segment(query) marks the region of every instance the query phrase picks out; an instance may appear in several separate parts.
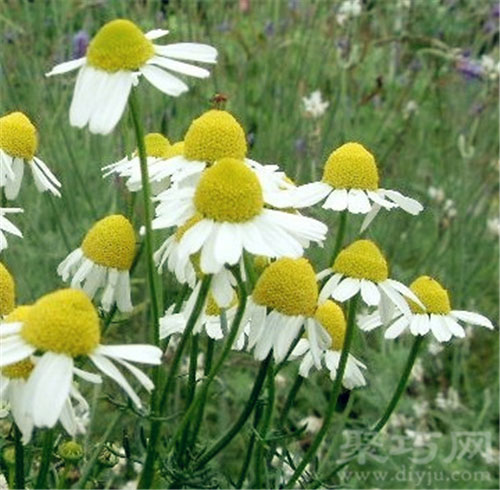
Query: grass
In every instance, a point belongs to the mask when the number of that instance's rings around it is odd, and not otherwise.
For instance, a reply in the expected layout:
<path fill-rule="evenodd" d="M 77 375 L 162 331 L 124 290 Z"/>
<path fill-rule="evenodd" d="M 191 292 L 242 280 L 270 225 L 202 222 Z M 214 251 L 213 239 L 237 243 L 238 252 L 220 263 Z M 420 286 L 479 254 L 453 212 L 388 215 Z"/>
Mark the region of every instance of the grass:
<path fill-rule="evenodd" d="M 169 42 L 189 40 L 207 42 L 217 47 L 221 58 L 208 82 L 192 82 L 188 95 L 168 99 L 147 84 L 141 84 L 140 95 L 146 116 L 146 131 L 162 131 L 173 141 L 181 140 L 191 120 L 210 107 L 210 97 L 216 92 L 228 94 L 227 108 L 240 120 L 249 137 L 252 158 L 264 163 L 277 163 L 299 184 L 319 178 L 328 153 L 345 141 L 360 141 L 377 156 L 383 187 L 396 189 L 421 201 L 426 209 L 417 219 L 398 211 L 379 215 L 367 234 L 380 244 L 391 264 L 391 274 L 407 284 L 420 274 L 433 275 L 448 287 L 455 308 L 481 312 L 496 321 L 498 314 L 498 238 L 488 230 L 487 220 L 498 215 L 497 80 L 467 79 L 457 70 L 454 49 L 470 50 L 474 58 L 491 53 L 498 57 L 497 36 L 484 30 L 492 7 L 486 2 L 414 2 L 410 10 L 390 1 L 366 2 L 361 16 L 339 27 L 335 17 L 340 2 L 252 1 L 249 12 L 242 12 L 237 1 L 133 2 L 111 1 L 30 2 L 7 1 L 0 13 L 0 26 L 3 44 L 0 60 L 0 114 L 19 109 L 27 113 L 39 129 L 40 143 L 38 154 L 63 181 L 63 198 L 39 195 L 27 177 L 17 204 L 25 209 L 24 215 L 15 219 L 25 234 L 23 241 L 13 238 L 2 257 L 16 276 L 19 303 L 28 303 L 61 285 L 55 269 L 68 252 L 77 247 L 90 225 L 102 215 L 125 211 L 128 200 L 123 183 L 101 179 L 100 166 L 118 160 L 135 148 L 128 114 L 112 135 L 103 138 L 69 126 L 68 112 L 74 81 L 71 75 L 47 79 L 43 75 L 55 64 L 72 57 L 72 37 L 82 28 L 92 36 L 103 23 L 119 16 L 131 19 L 144 30 L 159 27 L 170 28 Z M 341 484 L 353 488 L 371 488 L 383 485 L 375 473 L 382 465 L 395 479 L 383 482 L 384 488 L 424 488 L 429 484 L 407 476 L 411 470 L 442 471 L 448 478 L 455 471 L 488 471 L 489 479 L 473 482 L 473 487 L 498 488 L 498 467 L 481 457 L 446 459 L 457 431 L 490 433 L 492 447 L 498 448 L 498 335 L 478 328 L 466 340 L 450 343 L 439 355 L 427 351 L 422 355 L 423 376 L 413 381 L 398 411 L 409 419 L 406 426 L 389 428 L 379 450 L 386 457 L 398 438 L 412 444 L 404 429 L 436 433 L 436 457 L 426 466 L 411 461 L 416 451 L 393 455 L 385 463 L 375 459 L 348 468 L 370 472 L 366 478 L 359 472 L 348 475 Z M 368 366 L 369 386 L 341 399 L 352 413 L 344 428 L 354 431 L 375 420 L 392 392 L 409 348 L 409 341 L 384 342 L 379 331 L 356 339 L 356 349 Z M 204 440 L 216 437 L 237 414 L 249 391 L 255 366 L 248 356 L 231 356 L 211 394 Z M 308 415 L 322 416 L 330 381 L 319 373 L 306 382 L 291 413 L 296 423 Z M 141 304 L 145 273 L 141 264 L 133 281 L 136 309 L 131 323 L 115 323 L 109 333 L 110 341 L 145 339 L 145 304 Z M 230 485 L 226 477 L 239 471 L 249 434 L 248 430 L 218 459 L 215 484 Z M 316 120 L 305 116 L 301 98 L 318 88 L 330 104 L 324 116 Z M 436 396 L 451 387 L 459 394 L 460 408 L 444 410 L 436 406 Z M 327 222 L 333 231 L 324 248 L 331 250 L 338 217 L 317 207 L 307 212 Z M 430 186 L 442 188 L 447 199 L 453 200 L 456 216 L 450 217 L 443 204 L 428 197 Z M 325 453 L 330 445 L 336 452 L 343 439 L 338 426 L 330 435 L 321 457 L 326 464 L 339 456 Z M 278 411 L 297 367 L 289 365 L 277 390 Z M 137 458 L 141 458 L 141 424 L 126 428 Z M 472 481 L 450 481 L 432 477 L 432 486 L 442 488 L 470 487 Z M 319 269 L 327 267 L 327 254 L 315 247 L 309 255 Z M 171 302 L 178 288 L 172 278 L 165 278 L 166 305 Z M 348 222 L 348 239 L 355 238 L 362 220 L 354 218 Z M 418 111 L 405 117 L 409 101 L 415 101 Z M 294 445 L 305 448 L 309 436 L 305 432 Z M 172 413 L 183 407 L 181 387 Z M 123 427 L 115 429 L 112 441 L 121 441 Z M 109 482 L 114 486 L 123 484 L 123 474 Z M 426 401 L 428 406 L 423 416 L 415 412 Z M 198 474 L 190 484 L 207 484 Z M 403 467 L 407 473 L 402 480 L 394 477 Z M 96 441 L 104 431 L 95 430 Z M 105 426 L 105 417 L 95 427 Z"/>

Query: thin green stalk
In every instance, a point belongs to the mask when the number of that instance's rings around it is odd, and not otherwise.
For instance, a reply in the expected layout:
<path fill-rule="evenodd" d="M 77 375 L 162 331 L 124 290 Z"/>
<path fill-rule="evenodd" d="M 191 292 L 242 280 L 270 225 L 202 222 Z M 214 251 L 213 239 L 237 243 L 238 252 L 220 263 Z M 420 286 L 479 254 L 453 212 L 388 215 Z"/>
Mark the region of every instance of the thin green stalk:
<path fill-rule="evenodd" d="M 331 478 L 352 461 L 361 451 L 365 449 L 382 429 L 385 425 L 398 404 L 399 400 L 404 392 L 414 364 L 418 354 L 421 345 L 425 337 L 423 336 L 416 336 L 409 354 L 403 371 L 399 381 L 389 403 L 380 419 L 377 422 L 370 430 L 370 437 L 365 441 L 363 445 L 358 448 L 351 454 L 347 460 L 333 468 L 324 479 L 327 480 Z M 312 482 L 311 488 L 316 488 L 320 483 L 317 479 Z"/>
<path fill-rule="evenodd" d="M 25 489 L 24 468 L 24 448 L 22 442 L 22 435 L 19 429 L 15 423 L 14 426 L 15 450 L 15 489 Z"/>
<path fill-rule="evenodd" d="M 83 470 L 80 478 L 73 487 L 77 489 L 83 489 L 92 474 L 95 464 L 103 446 L 108 440 L 111 433 L 120 419 L 123 415 L 123 412 L 118 412 L 108 425 L 106 430 L 103 436 L 96 447 L 92 455 L 85 466 Z"/>
<path fill-rule="evenodd" d="M 144 136 L 144 132 L 140 115 L 140 109 L 136 89 L 133 88 L 129 98 L 129 102 L 137 143 L 141 172 L 142 191 L 144 210 L 145 242 L 149 289 L 151 302 L 151 312 L 153 320 L 153 339 L 155 345 L 159 345 L 159 309 L 157 289 L 156 272 L 153 256 L 153 241 L 151 201 L 151 194 L 147 162 L 147 157 Z"/>
<path fill-rule="evenodd" d="M 348 320 L 344 342 L 335 379 L 333 385 L 329 403 L 324 417 L 322 426 L 316 435 L 311 445 L 290 479 L 283 488 L 293 488 L 295 484 L 302 474 L 307 465 L 312 461 L 331 424 L 341 389 L 345 370 L 354 333 L 354 328 L 356 309 L 358 298 L 358 294 L 350 300 L 349 305 Z"/>
<path fill-rule="evenodd" d="M 289 412 L 302 385 L 305 379 L 299 374 L 298 374 L 289 392 L 279 420 L 279 426 L 284 427 Z"/>
<path fill-rule="evenodd" d="M 187 399 L 186 406 L 189 407 L 194 397 L 195 390 L 196 386 L 196 380 L 197 362 L 198 354 L 199 334 L 194 334 L 191 339 L 191 347 L 189 368 L 188 387 Z"/>
<path fill-rule="evenodd" d="M 257 403 L 254 416 L 253 428 L 248 445 L 247 451 L 241 471 L 237 482 L 235 487 L 238 489 L 242 487 L 249 469 L 254 447 L 255 446 L 257 429 L 259 425 L 262 416 L 263 408 L 261 404 Z"/>
<path fill-rule="evenodd" d="M 203 455 L 198 461 L 196 465 L 197 468 L 201 468 L 214 457 L 231 442 L 234 437 L 238 434 L 252 412 L 254 407 L 258 400 L 259 395 L 265 380 L 268 369 L 271 362 L 272 353 L 262 362 L 249 398 L 242 412 L 236 421 L 225 434 L 220 437 Z"/>
<path fill-rule="evenodd" d="M 199 292 L 192 312 L 187 322 L 186 327 L 182 336 L 171 364 L 171 366 L 158 406 L 160 412 L 166 404 L 171 389 L 173 385 L 185 346 L 195 326 L 197 319 L 201 313 L 207 297 L 212 277 L 211 275 L 205 275 L 202 281 Z M 148 445 L 146 458 L 141 476 L 139 481 L 138 488 L 150 488 L 153 480 L 154 472 L 154 465 L 156 457 L 156 449 L 159 439 L 162 420 L 155 419 L 151 423 L 150 439 Z"/>
<path fill-rule="evenodd" d="M 35 489 L 42 489 L 49 488 L 46 484 L 47 475 L 49 470 L 50 464 L 51 459 L 53 451 L 54 429 L 47 429 L 44 434 L 42 454 L 40 469 L 38 475 L 35 485 Z"/>
<path fill-rule="evenodd" d="M 255 456 L 255 481 L 254 488 L 262 488 L 262 478 L 267 472 L 267 468 L 265 464 L 266 459 L 265 454 L 265 439 L 271 423 L 275 398 L 275 393 L 274 374 L 272 369 L 268 372 L 267 381 L 267 388 L 268 396 L 261 428 L 259 432 L 259 439 Z M 265 488 L 269 483 L 265 480 Z"/>
<path fill-rule="evenodd" d="M 332 266 L 336 258 L 342 247 L 346 229 L 348 211 L 343 211 L 340 215 L 339 228 L 338 226 L 337 234 L 334 247 L 332 253 L 330 261 L 328 267 Z"/>

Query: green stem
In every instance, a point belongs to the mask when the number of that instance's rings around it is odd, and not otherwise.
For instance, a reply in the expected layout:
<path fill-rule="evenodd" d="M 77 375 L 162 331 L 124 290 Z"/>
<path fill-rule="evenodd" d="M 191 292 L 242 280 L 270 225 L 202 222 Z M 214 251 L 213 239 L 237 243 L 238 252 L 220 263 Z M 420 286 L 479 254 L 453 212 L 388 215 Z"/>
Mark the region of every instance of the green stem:
<path fill-rule="evenodd" d="M 169 393 L 173 385 L 185 346 L 195 326 L 197 320 L 202 311 L 208 294 L 212 276 L 207 274 L 202 280 L 198 296 L 175 354 L 160 400 L 158 407 L 160 411 L 166 404 Z M 139 481 L 138 488 L 150 488 L 154 474 L 154 465 L 156 457 L 156 447 L 158 443 L 160 434 L 161 420 L 152 420 L 151 425 L 150 438 L 148 446 L 146 458 L 141 476 Z"/>
<path fill-rule="evenodd" d="M 191 346 L 190 359 L 189 370 L 188 387 L 187 400 L 186 404 L 188 408 L 194 397 L 196 385 L 196 380 L 197 362 L 198 354 L 199 334 L 194 334 L 191 339 Z"/>
<path fill-rule="evenodd" d="M 356 309 L 359 294 L 350 300 L 349 305 L 348 320 L 344 342 L 335 379 L 333 385 L 329 403 L 324 418 L 323 423 L 307 452 L 290 479 L 283 488 L 293 488 L 295 484 L 300 477 L 306 467 L 313 459 L 331 424 L 341 389 L 345 370 L 354 333 L 354 328 Z"/>
<path fill-rule="evenodd" d="M 382 429 L 385 425 L 398 404 L 399 400 L 404 392 L 414 364 L 418 354 L 421 345 L 425 337 L 423 336 L 417 336 L 415 339 L 408 357 L 403 371 L 399 381 L 389 403 L 380 419 L 377 422 L 370 430 L 370 436 L 361 447 L 357 448 L 356 451 L 351 454 L 347 460 L 334 468 L 332 470 L 323 480 L 327 480 L 331 478 L 352 461 L 361 451 L 365 449 Z M 316 488 L 321 483 L 316 479 L 312 484 L 311 488 Z"/>
<path fill-rule="evenodd" d="M 231 442 L 232 439 L 238 434 L 250 415 L 257 401 L 265 379 L 269 366 L 271 362 L 272 354 L 271 354 L 262 362 L 249 398 L 241 414 L 231 428 L 222 436 L 205 452 L 196 465 L 197 468 L 201 468 Z"/>
<path fill-rule="evenodd" d="M 333 249 L 331 258 L 328 267 L 332 266 L 336 258 L 342 247 L 345 234 L 348 212 L 343 210 L 340 215 L 339 228 L 338 226 L 337 234 L 334 247 Z"/>
<path fill-rule="evenodd" d="M 24 468 L 24 448 L 22 442 L 22 435 L 18 427 L 14 424 L 15 450 L 15 481 L 16 489 L 25 489 Z"/>
<path fill-rule="evenodd" d="M 38 489 L 43 489 L 47 488 L 46 483 L 47 475 L 49 470 L 51 458 L 53 451 L 54 429 L 46 429 L 44 436 L 41 463 L 39 473 L 36 481 L 35 488 Z"/>
<path fill-rule="evenodd" d="M 241 472 L 236 485 L 236 488 L 239 489 L 243 486 L 249 468 L 256 439 L 257 428 L 260 422 L 262 415 L 262 408 L 261 404 L 257 403 L 255 411 L 254 419 L 253 428 L 244 462 L 242 468 Z"/>
<path fill-rule="evenodd" d="M 279 420 L 279 426 L 284 428 L 287 418 L 288 414 L 303 383 L 305 379 L 299 374 L 298 374 L 289 392 Z"/>
<path fill-rule="evenodd" d="M 254 488 L 262 488 L 262 478 L 267 471 L 266 465 L 263 468 L 263 464 L 266 459 L 265 456 L 265 439 L 271 422 L 274 405 L 275 395 L 274 374 L 272 368 L 267 375 L 267 388 L 268 394 L 266 407 L 260 431 L 259 432 L 259 439 L 255 459 L 255 481 Z M 265 484 L 266 488 L 268 485 L 267 480 Z"/>
<path fill-rule="evenodd" d="M 148 172 L 146 148 L 144 138 L 144 132 L 140 115 L 140 109 L 136 89 L 133 88 L 129 98 L 129 102 L 137 143 L 141 172 L 142 190 L 144 210 L 145 238 L 146 255 L 148 275 L 148 280 L 151 303 L 151 310 L 153 321 L 153 337 L 155 345 L 159 346 L 159 311 L 156 278 L 156 273 L 153 255 L 152 211 L 151 192 Z"/>

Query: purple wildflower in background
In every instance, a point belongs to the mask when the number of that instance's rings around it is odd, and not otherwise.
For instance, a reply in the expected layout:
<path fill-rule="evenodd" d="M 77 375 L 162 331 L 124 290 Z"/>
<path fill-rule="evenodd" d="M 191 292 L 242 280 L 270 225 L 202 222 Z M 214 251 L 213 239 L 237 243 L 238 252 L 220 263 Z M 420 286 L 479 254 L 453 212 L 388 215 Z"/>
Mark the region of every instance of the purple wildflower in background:
<path fill-rule="evenodd" d="M 461 56 L 457 59 L 456 66 L 457 70 L 463 75 L 466 80 L 481 79 L 483 75 L 483 68 L 478 61 L 474 60 L 467 56 Z"/>
<path fill-rule="evenodd" d="M 86 52 L 90 39 L 89 34 L 84 30 L 80 30 L 73 36 L 72 43 L 73 51 L 72 58 L 75 59 L 81 58 L 85 56 Z"/>
<path fill-rule="evenodd" d="M 275 23 L 270 20 L 268 20 L 265 25 L 264 30 L 264 32 L 267 37 L 271 37 L 273 36 L 275 32 L 275 28 L 274 24 Z"/>

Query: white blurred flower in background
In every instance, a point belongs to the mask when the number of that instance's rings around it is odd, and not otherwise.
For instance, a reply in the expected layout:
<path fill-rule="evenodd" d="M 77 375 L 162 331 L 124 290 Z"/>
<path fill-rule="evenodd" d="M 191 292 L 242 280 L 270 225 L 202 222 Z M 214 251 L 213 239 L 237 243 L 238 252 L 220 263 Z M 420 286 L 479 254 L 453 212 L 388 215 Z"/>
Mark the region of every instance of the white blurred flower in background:
<path fill-rule="evenodd" d="M 307 115 L 315 119 L 319 118 L 324 114 L 330 103 L 327 101 L 323 101 L 321 92 L 318 89 L 309 95 L 309 97 L 303 97 L 302 100 L 304 105 L 304 109 Z"/>

